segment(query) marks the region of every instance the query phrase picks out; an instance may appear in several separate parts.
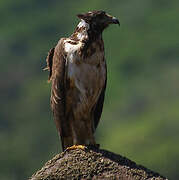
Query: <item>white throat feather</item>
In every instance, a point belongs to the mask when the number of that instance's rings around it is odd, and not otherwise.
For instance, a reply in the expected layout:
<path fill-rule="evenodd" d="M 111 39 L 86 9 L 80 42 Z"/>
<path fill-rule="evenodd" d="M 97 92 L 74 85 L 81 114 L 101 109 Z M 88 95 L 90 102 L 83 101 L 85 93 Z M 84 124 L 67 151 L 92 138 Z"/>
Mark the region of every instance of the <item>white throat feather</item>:
<path fill-rule="evenodd" d="M 82 31 L 79 31 L 77 35 L 77 38 L 81 41 L 88 38 L 88 34 L 87 31 L 88 31 L 90 27 L 88 23 L 87 23 L 83 20 L 81 18 L 81 20 L 77 27 L 80 29 L 82 29 Z"/>

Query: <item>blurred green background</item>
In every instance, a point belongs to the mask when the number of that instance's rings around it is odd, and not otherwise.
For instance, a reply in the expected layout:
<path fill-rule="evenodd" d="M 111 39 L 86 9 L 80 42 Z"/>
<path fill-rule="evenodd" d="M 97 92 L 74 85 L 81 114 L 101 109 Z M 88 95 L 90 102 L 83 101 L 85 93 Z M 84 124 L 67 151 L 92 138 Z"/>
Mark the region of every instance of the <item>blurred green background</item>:
<path fill-rule="evenodd" d="M 1 21 L 0 36 L 0 68 L 0 89 L 1 93 L 0 112 L 0 180 L 23 180 L 30 176 L 48 160 L 61 151 L 60 145 L 50 109 L 49 101 L 50 95 L 50 86 L 47 82 L 48 73 L 41 70 L 45 67 L 45 60 L 48 50 L 56 44 L 59 38 L 70 35 L 79 21 L 76 14 L 93 10 L 104 10 L 110 14 L 119 18 L 121 23 L 121 27 L 112 25 L 103 34 L 105 45 L 108 68 L 108 82 L 103 115 L 96 134 L 97 140 L 101 145 L 101 147 L 127 157 L 134 161 L 160 173 L 171 179 L 179 179 L 179 173 L 179 130 L 179 21 L 179 1 L 153 0 L 92 0 L 88 1 L 56 0 L 18 0 L 14 1 L 8 0 L 0 0 L 0 17 Z"/>

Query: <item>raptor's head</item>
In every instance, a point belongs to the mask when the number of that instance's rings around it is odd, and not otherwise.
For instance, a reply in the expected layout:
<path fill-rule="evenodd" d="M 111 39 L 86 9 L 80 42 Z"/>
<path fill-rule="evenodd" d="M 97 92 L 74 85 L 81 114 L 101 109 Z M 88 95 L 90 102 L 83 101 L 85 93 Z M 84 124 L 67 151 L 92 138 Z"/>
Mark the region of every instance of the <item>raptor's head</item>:
<path fill-rule="evenodd" d="M 83 20 L 91 26 L 89 27 L 93 29 L 93 30 L 101 32 L 111 24 L 116 24 L 120 25 L 119 20 L 116 18 L 108 14 L 104 11 L 90 11 L 90 12 L 82 14 L 78 14 L 77 16 L 81 19 Z"/>

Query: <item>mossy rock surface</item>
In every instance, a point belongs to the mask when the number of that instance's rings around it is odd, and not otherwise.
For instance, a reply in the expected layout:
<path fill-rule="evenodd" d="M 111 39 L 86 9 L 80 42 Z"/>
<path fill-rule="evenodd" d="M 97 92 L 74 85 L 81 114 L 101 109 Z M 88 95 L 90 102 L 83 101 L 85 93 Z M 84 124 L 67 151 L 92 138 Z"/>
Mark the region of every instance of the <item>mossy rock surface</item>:
<path fill-rule="evenodd" d="M 140 165 L 138 165 L 134 162 L 124 157 L 105 150 L 101 150 L 96 148 L 89 148 L 85 150 L 77 149 L 64 152 L 57 155 L 52 159 L 47 162 L 42 168 L 42 169 L 33 174 L 30 180 L 50 180 L 71 179 L 110 179 L 133 180 L 161 180 L 168 179 Z"/>

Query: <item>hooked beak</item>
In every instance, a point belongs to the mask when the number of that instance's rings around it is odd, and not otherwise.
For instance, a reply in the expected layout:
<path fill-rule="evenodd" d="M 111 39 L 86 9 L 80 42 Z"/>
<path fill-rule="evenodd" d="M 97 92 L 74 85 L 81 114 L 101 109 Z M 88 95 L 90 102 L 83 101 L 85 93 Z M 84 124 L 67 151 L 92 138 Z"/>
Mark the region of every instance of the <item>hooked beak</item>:
<path fill-rule="evenodd" d="M 118 24 L 120 27 L 120 23 L 118 19 L 114 17 L 112 17 L 112 23 L 114 24 Z"/>
<path fill-rule="evenodd" d="M 108 14 L 106 14 L 108 18 L 108 23 L 111 24 L 118 24 L 120 27 L 120 23 L 119 20 L 115 17 L 112 16 Z"/>

